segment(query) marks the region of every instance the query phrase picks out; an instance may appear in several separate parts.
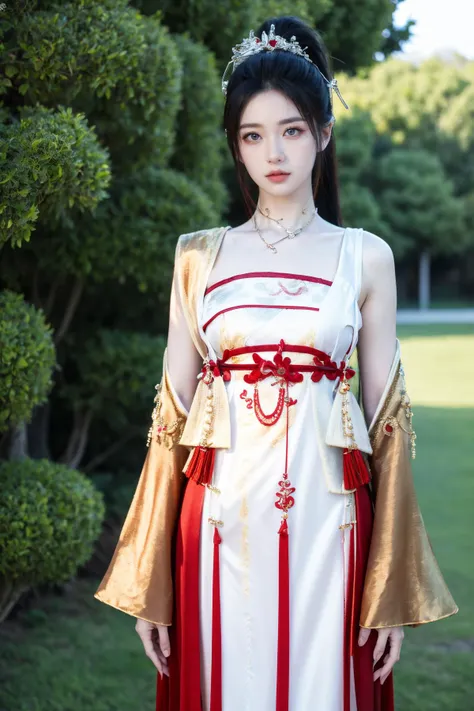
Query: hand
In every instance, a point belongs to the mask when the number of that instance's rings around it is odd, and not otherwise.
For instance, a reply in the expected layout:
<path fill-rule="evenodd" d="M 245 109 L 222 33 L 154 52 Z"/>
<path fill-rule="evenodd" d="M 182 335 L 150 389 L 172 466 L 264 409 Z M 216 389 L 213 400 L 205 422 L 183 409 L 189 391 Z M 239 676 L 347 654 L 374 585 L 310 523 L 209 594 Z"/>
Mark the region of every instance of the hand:
<path fill-rule="evenodd" d="M 390 640 L 389 645 L 389 649 L 383 660 L 384 664 L 374 674 L 374 681 L 379 678 L 382 685 L 391 672 L 394 665 L 400 658 L 400 652 L 402 643 L 404 636 L 404 628 L 400 626 L 398 627 L 390 627 L 377 629 L 378 637 L 374 650 L 373 656 L 375 665 L 385 651 L 388 640 Z M 371 629 L 365 628 L 360 628 L 359 638 L 358 642 L 360 646 L 363 646 L 369 637 Z"/>
<path fill-rule="evenodd" d="M 170 654 L 170 644 L 169 639 L 168 626 L 156 624 L 141 619 L 137 619 L 135 629 L 139 636 L 143 644 L 146 655 L 153 663 L 162 677 L 163 673 L 169 676 L 168 662 L 167 658 Z"/>

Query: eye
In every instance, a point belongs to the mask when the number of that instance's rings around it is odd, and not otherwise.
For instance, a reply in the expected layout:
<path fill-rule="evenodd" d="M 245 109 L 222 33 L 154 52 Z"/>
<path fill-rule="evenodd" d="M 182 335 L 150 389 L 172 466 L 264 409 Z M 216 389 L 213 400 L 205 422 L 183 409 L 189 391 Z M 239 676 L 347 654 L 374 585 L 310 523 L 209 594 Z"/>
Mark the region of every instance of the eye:
<path fill-rule="evenodd" d="M 295 137 L 298 135 L 302 134 L 304 131 L 301 129 L 297 127 L 290 127 L 286 130 L 289 131 L 294 131 L 298 132 L 295 134 L 293 134 L 289 137 Z"/>
<path fill-rule="evenodd" d="M 259 136 L 259 134 L 254 132 L 249 132 L 251 133 L 248 133 L 243 136 L 243 140 L 247 140 L 249 137 L 254 136 Z M 251 140 L 248 142 L 255 142 L 257 141 Z"/>
<path fill-rule="evenodd" d="M 243 135 L 243 140 L 247 141 L 251 143 L 254 142 L 258 142 L 258 138 L 260 138 L 259 134 L 255 132 L 250 132 Z M 289 137 L 296 137 L 305 132 L 304 130 L 298 127 L 288 127 L 285 132 L 286 133 L 289 131 L 295 132 L 290 134 L 289 133 Z"/>

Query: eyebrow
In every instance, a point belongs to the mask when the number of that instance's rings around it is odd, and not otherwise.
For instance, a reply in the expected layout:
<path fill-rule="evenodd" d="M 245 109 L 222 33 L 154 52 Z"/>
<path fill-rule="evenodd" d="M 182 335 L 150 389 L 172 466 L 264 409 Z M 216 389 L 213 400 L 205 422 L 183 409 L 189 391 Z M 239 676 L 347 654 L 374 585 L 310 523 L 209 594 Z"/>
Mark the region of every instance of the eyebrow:
<path fill-rule="evenodd" d="M 306 121 L 300 116 L 296 116 L 298 117 L 293 117 L 285 119 L 282 120 L 278 122 L 278 125 L 283 125 L 296 122 L 297 121 Z M 240 130 L 246 128 L 262 128 L 262 125 L 257 123 L 245 123 L 240 126 Z"/>

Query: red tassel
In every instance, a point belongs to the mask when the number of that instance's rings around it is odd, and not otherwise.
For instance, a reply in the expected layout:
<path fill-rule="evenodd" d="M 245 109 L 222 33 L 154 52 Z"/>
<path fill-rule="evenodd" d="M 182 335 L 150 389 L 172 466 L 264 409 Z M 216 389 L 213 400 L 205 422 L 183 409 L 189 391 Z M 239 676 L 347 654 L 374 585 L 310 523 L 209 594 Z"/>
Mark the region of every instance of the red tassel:
<path fill-rule="evenodd" d="M 277 663 L 276 706 L 276 711 L 289 711 L 289 667 L 290 633 L 289 572 L 289 536 L 287 520 L 283 519 L 279 532 L 279 586 L 278 609 L 278 640 Z"/>
<path fill-rule="evenodd" d="M 222 655 L 221 632 L 221 614 L 220 591 L 220 574 L 219 545 L 222 540 L 216 525 L 214 531 L 213 586 L 212 615 L 212 663 L 211 680 L 210 703 L 210 711 L 222 711 Z"/>
<path fill-rule="evenodd" d="M 344 486 L 346 490 L 356 489 L 370 482 L 370 474 L 366 462 L 359 449 L 352 449 L 344 448 L 343 457 L 343 466 Z"/>
<path fill-rule="evenodd" d="M 210 484 L 212 480 L 212 476 L 214 467 L 215 453 L 215 449 L 200 446 L 196 446 L 186 469 L 185 474 L 188 478 L 192 479 L 198 484 Z"/>

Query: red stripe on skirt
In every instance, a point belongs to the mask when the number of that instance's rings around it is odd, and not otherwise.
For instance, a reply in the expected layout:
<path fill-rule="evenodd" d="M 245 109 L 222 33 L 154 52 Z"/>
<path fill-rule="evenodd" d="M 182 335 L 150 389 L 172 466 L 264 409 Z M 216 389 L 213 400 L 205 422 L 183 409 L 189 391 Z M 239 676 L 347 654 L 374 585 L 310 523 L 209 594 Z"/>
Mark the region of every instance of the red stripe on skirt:
<path fill-rule="evenodd" d="M 393 673 L 389 675 L 382 686 L 379 680 L 373 682 L 373 674 L 383 664 L 382 660 L 384 655 L 373 669 L 373 652 L 378 636 L 376 630 L 372 630 L 368 640 L 361 648 L 358 644 L 359 624 L 363 587 L 367 567 L 373 523 L 373 508 L 368 486 L 359 487 L 355 493 L 356 517 L 355 544 L 356 548 L 355 555 L 356 561 L 354 573 L 354 593 L 352 623 L 353 653 L 355 688 L 358 711 L 394 711 Z"/>
<path fill-rule="evenodd" d="M 283 519 L 278 533 L 279 537 L 279 574 L 278 583 L 279 587 L 278 594 L 278 638 L 277 661 L 276 704 L 276 711 L 289 711 L 289 672 L 290 662 L 289 658 L 290 642 L 290 607 L 289 574 L 289 534 L 287 520 Z"/>
<path fill-rule="evenodd" d="M 222 654 L 221 621 L 220 586 L 220 564 L 219 547 L 221 539 L 217 525 L 214 529 L 213 546 L 214 551 L 213 566 L 213 586 L 212 609 L 212 655 L 211 684 L 210 711 L 222 711 Z"/>
<path fill-rule="evenodd" d="M 352 527 L 349 533 L 349 554 L 347 580 L 345 594 L 345 600 L 343 658 L 343 711 L 351 711 L 350 704 L 350 695 L 351 665 L 352 647 L 351 643 L 354 625 L 353 620 L 354 605 L 355 559 L 354 534 L 354 528 Z"/>

